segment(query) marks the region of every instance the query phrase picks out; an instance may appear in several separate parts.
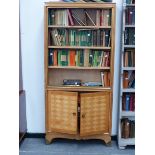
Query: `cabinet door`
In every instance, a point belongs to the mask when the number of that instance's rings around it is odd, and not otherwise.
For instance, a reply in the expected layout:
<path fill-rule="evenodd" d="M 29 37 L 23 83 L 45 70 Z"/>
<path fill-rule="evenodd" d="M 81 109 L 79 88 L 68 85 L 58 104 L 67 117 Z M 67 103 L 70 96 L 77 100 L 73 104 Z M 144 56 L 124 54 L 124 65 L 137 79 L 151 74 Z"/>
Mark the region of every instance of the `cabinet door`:
<path fill-rule="evenodd" d="M 47 113 L 48 132 L 53 131 L 62 133 L 75 134 L 77 133 L 77 102 L 78 94 L 74 92 L 70 92 L 54 91 L 50 91 L 48 92 L 47 109 Z"/>
<path fill-rule="evenodd" d="M 95 93 L 91 93 L 81 94 L 80 97 L 81 98 L 80 103 L 81 108 L 80 121 L 80 135 L 82 136 L 93 135 L 103 133 L 108 133 L 109 131 L 109 121 L 110 101 L 110 93 L 108 92 L 99 92 Z"/>

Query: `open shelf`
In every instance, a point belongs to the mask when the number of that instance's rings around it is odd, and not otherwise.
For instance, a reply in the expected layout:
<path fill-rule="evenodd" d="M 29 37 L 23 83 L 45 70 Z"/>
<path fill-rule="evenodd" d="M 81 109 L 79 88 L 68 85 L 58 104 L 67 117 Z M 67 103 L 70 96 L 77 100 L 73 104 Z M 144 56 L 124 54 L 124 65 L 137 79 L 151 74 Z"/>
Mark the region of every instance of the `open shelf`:
<path fill-rule="evenodd" d="M 107 91 L 111 91 L 111 88 L 109 87 L 95 87 L 91 86 L 93 87 L 83 86 L 47 86 L 47 90 L 58 90 L 73 91 L 105 91 L 103 90 Z"/>
<path fill-rule="evenodd" d="M 52 69 L 84 69 L 89 70 L 87 69 L 94 70 L 110 70 L 110 67 L 84 67 L 70 66 L 50 66 L 47 68 Z"/>
<path fill-rule="evenodd" d="M 135 138 L 126 138 L 128 139 L 121 138 L 121 145 L 135 145 Z"/>
<path fill-rule="evenodd" d="M 129 93 L 135 92 L 135 89 L 131 88 L 125 88 L 121 90 L 123 91 L 121 92 L 131 92 Z"/>
<path fill-rule="evenodd" d="M 48 28 L 66 28 L 70 29 L 68 28 L 75 29 L 73 28 L 78 29 L 111 29 L 111 26 L 71 26 L 57 25 L 49 25 Z"/>
<path fill-rule="evenodd" d="M 125 28 L 135 28 L 135 25 L 125 25 Z"/>
<path fill-rule="evenodd" d="M 122 111 L 121 114 L 122 117 L 134 117 L 135 116 L 135 112 L 133 111 Z"/>
<path fill-rule="evenodd" d="M 128 70 L 126 71 L 135 70 L 135 67 L 123 67 L 122 70 Z"/>
<path fill-rule="evenodd" d="M 135 7 L 135 4 L 126 4 L 126 7 Z"/>
<path fill-rule="evenodd" d="M 135 48 L 135 45 L 124 45 L 124 48 Z"/>
<path fill-rule="evenodd" d="M 92 49 L 105 50 L 109 50 L 112 48 L 110 47 L 102 47 L 88 46 L 48 46 L 48 48 L 59 49 Z"/>

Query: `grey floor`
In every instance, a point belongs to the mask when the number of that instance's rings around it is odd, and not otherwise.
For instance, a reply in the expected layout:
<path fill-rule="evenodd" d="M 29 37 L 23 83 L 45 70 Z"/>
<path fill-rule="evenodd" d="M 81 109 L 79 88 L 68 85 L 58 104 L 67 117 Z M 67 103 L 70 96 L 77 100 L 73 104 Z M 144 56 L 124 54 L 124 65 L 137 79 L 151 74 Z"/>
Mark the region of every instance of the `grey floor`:
<path fill-rule="evenodd" d="M 105 146 L 104 143 L 100 140 L 94 140 L 80 141 L 72 140 L 60 139 L 56 139 L 51 143 L 53 144 L 47 145 L 45 144 L 45 140 L 42 138 L 27 138 L 21 143 L 20 147 L 20 151 L 19 155 L 135 155 L 135 152 L 134 147 L 128 147 L 124 150 L 119 150 L 117 145 L 116 141 L 112 141 L 112 146 L 110 147 Z"/>

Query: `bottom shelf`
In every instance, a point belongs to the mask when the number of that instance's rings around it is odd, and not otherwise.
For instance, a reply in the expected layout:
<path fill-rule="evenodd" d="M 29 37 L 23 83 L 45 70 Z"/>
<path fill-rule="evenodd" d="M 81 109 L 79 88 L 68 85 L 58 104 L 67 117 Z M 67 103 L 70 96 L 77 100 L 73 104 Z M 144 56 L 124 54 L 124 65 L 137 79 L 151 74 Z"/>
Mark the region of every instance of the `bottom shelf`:
<path fill-rule="evenodd" d="M 123 146 L 131 145 L 135 145 L 135 138 L 126 138 L 128 139 L 121 138 L 120 141 L 120 145 Z"/>

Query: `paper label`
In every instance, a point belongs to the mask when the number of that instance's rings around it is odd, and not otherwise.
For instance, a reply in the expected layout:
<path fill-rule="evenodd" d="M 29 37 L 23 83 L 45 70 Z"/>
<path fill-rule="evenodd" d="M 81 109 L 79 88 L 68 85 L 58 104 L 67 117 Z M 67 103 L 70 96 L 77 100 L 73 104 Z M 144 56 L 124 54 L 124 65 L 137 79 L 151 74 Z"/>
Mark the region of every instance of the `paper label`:
<path fill-rule="evenodd" d="M 68 58 L 64 55 L 61 55 L 61 61 L 66 61 L 67 59 Z"/>

